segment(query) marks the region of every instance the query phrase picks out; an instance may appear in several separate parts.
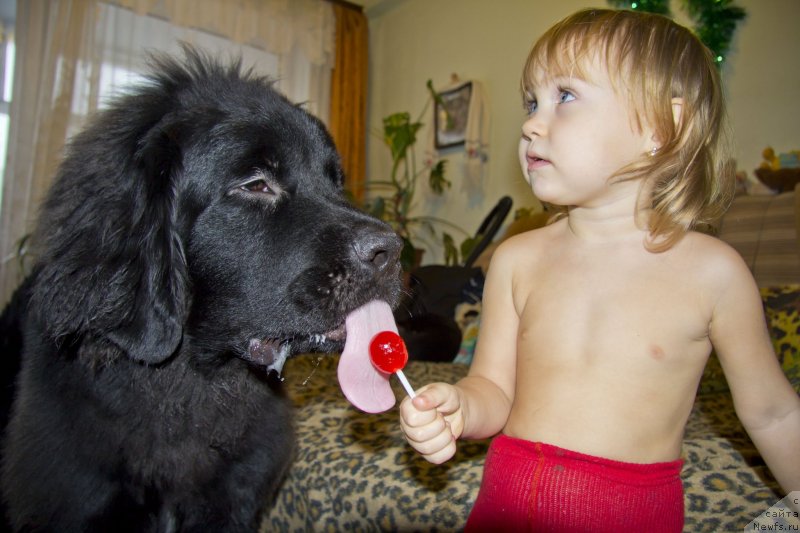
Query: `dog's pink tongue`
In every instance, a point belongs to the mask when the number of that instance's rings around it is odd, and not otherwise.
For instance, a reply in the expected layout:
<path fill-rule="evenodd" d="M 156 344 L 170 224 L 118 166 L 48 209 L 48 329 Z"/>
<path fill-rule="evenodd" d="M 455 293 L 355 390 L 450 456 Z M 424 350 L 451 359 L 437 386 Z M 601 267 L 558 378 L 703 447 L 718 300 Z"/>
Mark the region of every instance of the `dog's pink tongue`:
<path fill-rule="evenodd" d="M 357 408 L 369 413 L 378 413 L 390 409 L 395 403 L 395 397 L 389 382 L 389 375 L 379 371 L 373 366 L 369 354 L 369 346 L 371 341 L 378 332 L 387 330 L 397 333 L 397 328 L 390 306 L 385 302 L 375 300 L 351 312 L 346 319 L 347 336 L 338 367 L 338 380 L 345 397 Z"/>

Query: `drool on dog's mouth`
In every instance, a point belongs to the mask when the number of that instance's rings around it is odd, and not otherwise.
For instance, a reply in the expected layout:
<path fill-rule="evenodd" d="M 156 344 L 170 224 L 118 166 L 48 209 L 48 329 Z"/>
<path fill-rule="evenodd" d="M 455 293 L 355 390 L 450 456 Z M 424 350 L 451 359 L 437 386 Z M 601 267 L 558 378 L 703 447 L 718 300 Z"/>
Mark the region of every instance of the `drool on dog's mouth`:
<path fill-rule="evenodd" d="M 389 382 L 389 375 L 378 369 L 372 364 L 369 353 L 370 344 L 375 335 L 382 331 L 392 331 L 398 333 L 391 308 L 385 301 L 373 300 L 348 313 L 344 323 L 323 334 L 300 335 L 287 339 L 250 339 L 247 351 L 243 358 L 268 371 L 275 371 L 280 376 L 284 364 L 290 355 L 308 351 L 327 352 L 342 351 L 337 370 L 337 377 L 343 394 L 354 406 L 365 412 L 376 413 L 386 411 L 395 404 L 395 397 Z"/>
<path fill-rule="evenodd" d="M 324 333 L 309 334 L 272 338 L 251 338 L 243 358 L 253 364 L 266 369 L 268 371 L 275 371 L 279 376 L 287 359 L 294 354 L 310 351 L 333 352 L 341 349 L 346 337 L 346 328 L 344 322 L 337 327 Z"/>

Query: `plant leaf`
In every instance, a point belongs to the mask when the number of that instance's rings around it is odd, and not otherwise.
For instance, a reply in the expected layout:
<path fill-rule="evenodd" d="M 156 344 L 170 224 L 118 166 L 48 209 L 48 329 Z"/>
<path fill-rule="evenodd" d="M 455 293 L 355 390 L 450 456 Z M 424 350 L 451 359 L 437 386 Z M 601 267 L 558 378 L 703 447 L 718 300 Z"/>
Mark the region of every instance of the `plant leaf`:
<path fill-rule="evenodd" d="M 422 125 L 420 122 L 412 123 L 408 112 L 400 112 L 389 115 L 383 119 L 384 129 L 384 141 L 390 149 L 395 168 L 401 160 L 405 159 L 408 149 L 414 145 L 416 141 L 416 134 Z"/>
<path fill-rule="evenodd" d="M 386 204 L 385 200 L 382 196 L 378 196 L 371 200 L 367 207 L 367 212 L 374 217 L 385 221 Z"/>
<path fill-rule="evenodd" d="M 445 167 L 448 160 L 441 160 L 431 167 L 429 178 L 429 185 L 433 192 L 441 195 L 444 191 L 445 188 L 449 188 L 452 183 L 445 178 Z"/>
<path fill-rule="evenodd" d="M 416 258 L 416 250 L 414 246 L 411 241 L 407 238 L 403 238 L 403 246 L 400 257 L 401 266 L 404 271 L 408 272 L 415 266 Z"/>
<path fill-rule="evenodd" d="M 458 251 L 455 245 L 454 239 L 447 232 L 443 232 L 442 236 L 442 240 L 444 251 L 444 257 L 445 265 L 452 266 L 457 265 L 459 261 L 458 256 Z"/>
<path fill-rule="evenodd" d="M 462 241 L 460 248 L 462 258 L 466 259 L 475 247 L 479 241 L 479 237 L 468 237 Z"/>

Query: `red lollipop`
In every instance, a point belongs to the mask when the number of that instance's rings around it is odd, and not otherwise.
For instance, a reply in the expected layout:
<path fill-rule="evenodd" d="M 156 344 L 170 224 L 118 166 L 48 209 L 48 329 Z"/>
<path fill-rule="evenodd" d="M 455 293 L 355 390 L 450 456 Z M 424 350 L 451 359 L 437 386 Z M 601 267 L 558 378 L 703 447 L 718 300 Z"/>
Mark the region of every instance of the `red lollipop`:
<path fill-rule="evenodd" d="M 373 337 L 369 348 L 371 361 L 376 368 L 385 373 L 390 374 L 395 373 L 403 385 L 410 397 L 415 397 L 415 393 L 402 372 L 402 369 L 408 361 L 408 353 L 404 342 L 398 334 L 392 331 L 381 331 Z"/>

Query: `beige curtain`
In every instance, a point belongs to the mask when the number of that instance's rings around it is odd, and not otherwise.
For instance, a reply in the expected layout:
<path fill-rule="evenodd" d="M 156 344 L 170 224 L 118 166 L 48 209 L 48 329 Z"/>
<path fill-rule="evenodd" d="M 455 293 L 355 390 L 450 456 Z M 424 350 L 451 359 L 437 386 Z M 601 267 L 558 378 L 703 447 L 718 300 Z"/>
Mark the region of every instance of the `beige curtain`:
<path fill-rule="evenodd" d="M 305 104 L 305 108 L 327 122 L 329 112 L 330 74 L 335 54 L 335 18 L 331 4 L 322 0 L 101 0 L 130 10 L 139 15 L 146 15 L 167 21 L 176 26 L 195 29 L 273 54 L 279 59 L 275 74 L 278 89 L 296 102 Z"/>
<path fill-rule="evenodd" d="M 366 17 L 361 11 L 345 5 L 335 4 L 334 9 L 336 17 L 336 58 L 331 81 L 330 129 L 341 156 L 346 178 L 345 186 L 358 202 L 363 201 L 366 163 L 366 149 L 367 121 L 366 114 L 368 59 L 368 22 Z"/>
<path fill-rule="evenodd" d="M 38 204 L 49 184 L 60 157 L 70 113 L 72 89 L 75 71 L 74 67 L 92 34 L 94 12 L 92 0 L 54 0 L 50 1 L 18 1 L 15 35 L 16 41 L 16 64 L 10 118 L 8 152 L 0 216 L 0 258 L 1 302 L 5 303 L 22 276 L 21 259 L 16 253 L 20 240 L 32 230 Z"/>
<path fill-rule="evenodd" d="M 6 303 L 26 272 L 17 253 L 20 241 L 32 231 L 37 209 L 55 174 L 66 138 L 80 126 L 88 113 L 101 106 L 104 99 L 117 88 L 114 84 L 128 81 L 125 76 L 108 79 L 105 63 L 123 64 L 122 74 L 141 70 L 145 52 L 177 49 L 178 39 L 206 46 L 223 55 L 223 43 L 246 45 L 228 50 L 242 52 L 246 66 L 256 61 L 258 71 L 276 77 L 278 88 L 294 101 L 303 102 L 310 111 L 327 121 L 330 92 L 330 70 L 333 64 L 335 21 L 331 4 L 321 0 L 111 0 L 19 0 L 17 4 L 16 39 L 16 65 L 10 115 L 9 145 L 0 212 L 0 305 Z M 145 45 L 116 42 L 127 38 Z M 181 28 L 185 33 L 174 33 L 166 28 Z"/>

